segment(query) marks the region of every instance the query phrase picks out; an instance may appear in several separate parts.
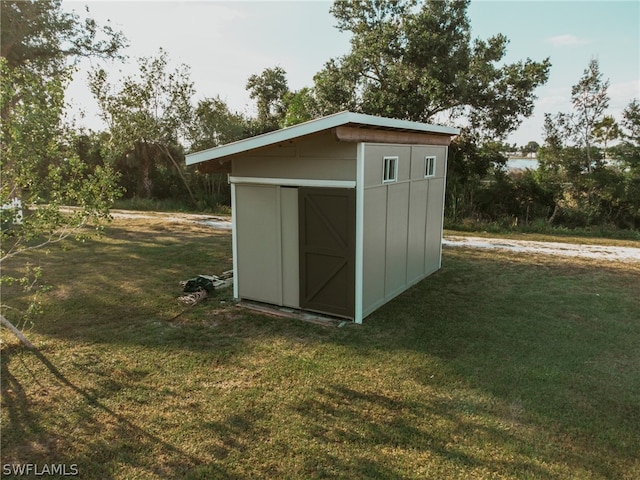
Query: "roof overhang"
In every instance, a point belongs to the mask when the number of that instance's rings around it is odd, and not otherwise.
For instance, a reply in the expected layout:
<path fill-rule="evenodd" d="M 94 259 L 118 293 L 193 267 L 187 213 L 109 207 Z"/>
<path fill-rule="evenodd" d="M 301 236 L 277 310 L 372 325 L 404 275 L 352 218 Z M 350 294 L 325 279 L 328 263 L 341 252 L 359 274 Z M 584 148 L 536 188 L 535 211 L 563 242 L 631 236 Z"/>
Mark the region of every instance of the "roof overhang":
<path fill-rule="evenodd" d="M 297 138 L 340 127 L 336 135 L 340 141 L 374 141 L 373 139 L 382 137 L 359 133 L 357 129 L 380 130 L 394 132 L 400 132 L 404 134 L 394 138 L 407 139 L 406 143 L 416 143 L 419 138 L 423 139 L 427 138 L 433 140 L 431 143 L 448 145 L 452 136 L 457 135 L 460 131 L 456 128 L 388 118 L 349 112 L 341 112 L 275 131 L 205 150 L 186 155 L 186 164 L 191 165 L 231 156 L 257 149 L 293 140 Z M 438 137 L 447 141 L 438 142 Z M 429 134 L 428 138 L 423 134 Z M 388 134 L 389 139 L 393 138 Z"/>

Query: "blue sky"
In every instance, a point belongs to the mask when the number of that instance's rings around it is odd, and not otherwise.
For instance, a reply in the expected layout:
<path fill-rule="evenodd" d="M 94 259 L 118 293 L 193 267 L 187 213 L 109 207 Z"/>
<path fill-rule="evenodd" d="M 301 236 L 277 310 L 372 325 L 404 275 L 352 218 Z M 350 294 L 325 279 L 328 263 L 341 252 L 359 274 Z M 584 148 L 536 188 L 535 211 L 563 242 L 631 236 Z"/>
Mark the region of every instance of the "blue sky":
<path fill-rule="evenodd" d="M 156 55 L 160 47 L 165 49 L 174 65 L 182 63 L 189 65 L 197 93 L 197 99 L 219 95 L 233 110 L 251 113 L 254 107 L 245 89 L 247 77 L 277 64 L 286 71 L 290 89 L 313 85 L 313 76 L 330 59 L 349 51 L 349 35 L 338 31 L 329 10 L 331 1 L 238 1 L 232 2 L 206 1 L 63 1 L 63 8 L 83 14 L 86 4 L 95 19 L 102 23 L 107 21 L 124 32 L 130 42 L 128 64 L 104 64 L 113 77 L 136 72 L 135 57 Z M 501 32 L 510 40 L 505 61 L 513 62 L 530 58 L 537 61 L 549 57 L 552 64 L 549 82 L 535 92 L 538 98 L 534 114 L 508 139 L 521 145 L 531 140 L 541 142 L 543 114 L 570 110 L 570 91 L 592 58 L 598 58 L 604 78 L 610 81 L 609 94 L 611 98 L 609 113 L 619 119 L 622 109 L 634 98 L 640 99 L 640 1 L 519 1 L 473 0 L 468 11 L 474 37 L 484 38 Z M 86 111 L 79 123 L 94 129 L 101 128 L 95 104 L 87 90 L 85 70 L 99 63 L 84 62 L 69 91 L 69 100 L 76 108 Z"/>

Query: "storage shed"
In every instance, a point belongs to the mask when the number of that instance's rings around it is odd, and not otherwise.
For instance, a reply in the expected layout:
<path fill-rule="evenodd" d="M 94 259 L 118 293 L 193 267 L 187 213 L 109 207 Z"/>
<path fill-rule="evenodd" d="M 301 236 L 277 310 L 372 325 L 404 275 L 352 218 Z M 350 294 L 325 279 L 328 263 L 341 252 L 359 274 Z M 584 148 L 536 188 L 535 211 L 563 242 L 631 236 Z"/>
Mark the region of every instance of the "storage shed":
<path fill-rule="evenodd" d="M 342 112 L 262 135 L 187 155 L 187 165 L 197 164 L 201 171 L 228 171 L 231 185 L 234 283 L 234 297 L 347 318 L 359 323 L 369 314 L 408 288 L 440 268 L 446 167 L 448 146 L 458 129 L 347 112 Z"/>

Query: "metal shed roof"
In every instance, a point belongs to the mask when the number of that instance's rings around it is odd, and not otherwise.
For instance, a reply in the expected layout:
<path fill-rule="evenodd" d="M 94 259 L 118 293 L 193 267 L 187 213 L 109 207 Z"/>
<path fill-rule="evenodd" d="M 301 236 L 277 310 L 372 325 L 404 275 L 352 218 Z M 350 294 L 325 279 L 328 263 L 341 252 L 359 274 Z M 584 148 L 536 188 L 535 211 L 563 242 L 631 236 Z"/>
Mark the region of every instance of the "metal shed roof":
<path fill-rule="evenodd" d="M 229 156 L 268 146 L 337 127 L 347 125 L 411 132 L 428 133 L 446 135 L 458 135 L 460 129 L 405 120 L 394 119 L 345 111 L 268 133 L 186 155 L 186 165 L 192 165 L 211 160 Z"/>

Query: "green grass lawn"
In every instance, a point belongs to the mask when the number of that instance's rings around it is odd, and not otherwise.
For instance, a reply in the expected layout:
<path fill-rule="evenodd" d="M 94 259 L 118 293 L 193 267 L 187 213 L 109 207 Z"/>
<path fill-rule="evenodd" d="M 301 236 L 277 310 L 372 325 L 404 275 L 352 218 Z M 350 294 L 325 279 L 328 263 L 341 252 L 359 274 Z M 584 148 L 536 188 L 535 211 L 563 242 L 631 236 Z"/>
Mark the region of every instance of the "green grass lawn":
<path fill-rule="evenodd" d="M 5 330 L 2 334 L 2 464 L 76 464 L 81 479 L 225 478 L 464 479 L 640 479 L 640 265 L 569 259 L 463 249 L 445 249 L 441 270 L 365 319 L 363 326 L 332 327 L 256 314 L 232 305 L 230 290 L 188 309 L 176 300 L 182 292 L 178 282 L 202 273 L 219 273 L 232 267 L 230 234 L 197 226 L 117 219 L 103 238 L 37 255 L 51 287 L 43 299 L 44 313 L 27 333 L 40 349 L 38 354 L 24 350 Z M 3 297 L 13 297 L 12 287 L 5 287 Z"/>

